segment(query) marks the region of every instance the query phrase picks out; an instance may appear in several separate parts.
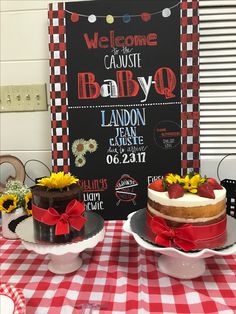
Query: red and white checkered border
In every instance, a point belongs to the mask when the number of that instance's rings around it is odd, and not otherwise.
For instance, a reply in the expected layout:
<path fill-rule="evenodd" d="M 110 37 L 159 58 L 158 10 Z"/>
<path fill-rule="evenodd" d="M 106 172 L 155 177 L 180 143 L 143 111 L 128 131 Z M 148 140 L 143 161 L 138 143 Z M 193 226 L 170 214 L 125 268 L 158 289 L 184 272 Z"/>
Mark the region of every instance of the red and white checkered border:
<path fill-rule="evenodd" d="M 67 90 L 67 68 L 66 49 L 65 18 L 64 3 L 51 3 L 49 6 L 48 18 L 49 16 L 49 39 L 50 61 L 50 87 L 51 109 L 51 118 L 52 152 L 52 164 L 54 172 L 63 171 L 67 173 L 70 169 L 69 142 L 68 113 L 67 109 L 68 105 Z"/>
<path fill-rule="evenodd" d="M 183 175 L 192 171 L 199 172 L 200 165 L 199 156 L 200 149 L 199 138 L 200 129 L 199 126 L 199 83 L 198 79 L 199 69 L 199 36 L 198 27 L 199 23 L 198 10 L 198 0 L 182 0 L 181 5 L 181 105 L 181 150 L 182 154 L 181 159 L 181 166 Z"/>

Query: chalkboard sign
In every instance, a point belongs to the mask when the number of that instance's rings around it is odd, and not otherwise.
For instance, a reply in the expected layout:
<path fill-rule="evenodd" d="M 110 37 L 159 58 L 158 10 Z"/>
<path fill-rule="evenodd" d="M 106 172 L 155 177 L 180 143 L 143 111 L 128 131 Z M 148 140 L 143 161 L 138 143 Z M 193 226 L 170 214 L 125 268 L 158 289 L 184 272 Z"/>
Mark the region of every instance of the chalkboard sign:
<path fill-rule="evenodd" d="M 147 185 L 155 179 L 169 172 L 182 173 L 199 170 L 199 151 L 198 64 L 198 32 L 197 1 L 158 0 L 126 0 L 108 1 L 103 0 L 51 4 L 49 11 L 49 27 L 51 60 L 52 142 L 53 171 L 69 171 L 78 177 L 84 189 L 84 197 L 87 210 L 97 211 L 106 219 L 125 219 L 129 213 L 146 206 Z"/>

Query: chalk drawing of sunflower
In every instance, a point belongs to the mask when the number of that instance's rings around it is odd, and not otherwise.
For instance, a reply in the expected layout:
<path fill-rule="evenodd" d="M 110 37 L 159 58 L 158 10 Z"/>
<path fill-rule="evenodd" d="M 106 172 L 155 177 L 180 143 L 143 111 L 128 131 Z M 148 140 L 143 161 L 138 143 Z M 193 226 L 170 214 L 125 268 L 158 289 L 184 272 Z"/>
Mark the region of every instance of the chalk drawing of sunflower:
<path fill-rule="evenodd" d="M 97 142 L 93 139 L 89 139 L 86 143 L 86 146 L 87 150 L 91 153 L 96 151 L 98 146 Z"/>
<path fill-rule="evenodd" d="M 82 155 L 77 155 L 76 159 L 75 160 L 75 165 L 78 167 L 82 167 L 86 164 L 86 160 L 84 156 Z"/>
<path fill-rule="evenodd" d="M 72 145 L 72 153 L 73 153 L 75 157 L 79 155 L 83 155 L 85 154 L 87 149 L 86 148 L 86 141 L 83 139 L 78 139 L 74 141 Z"/>

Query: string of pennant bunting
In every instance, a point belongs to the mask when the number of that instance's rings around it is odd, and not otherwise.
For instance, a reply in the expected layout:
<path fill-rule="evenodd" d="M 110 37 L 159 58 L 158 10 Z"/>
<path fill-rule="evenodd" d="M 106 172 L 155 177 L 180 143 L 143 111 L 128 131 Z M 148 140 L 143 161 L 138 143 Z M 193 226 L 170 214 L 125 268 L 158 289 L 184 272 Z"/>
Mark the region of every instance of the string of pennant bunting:
<path fill-rule="evenodd" d="M 72 12 L 67 10 L 65 10 L 67 13 L 71 15 L 71 21 L 75 23 L 79 21 L 81 17 L 86 18 L 87 18 L 88 22 L 90 23 L 94 23 L 99 19 L 105 19 L 106 23 L 110 24 L 114 23 L 115 19 L 121 19 L 125 23 L 129 23 L 132 19 L 133 18 L 140 18 L 144 22 L 149 22 L 154 15 L 161 14 L 163 18 L 167 18 L 171 16 L 171 10 L 178 6 L 180 4 L 180 0 L 179 2 L 172 6 L 168 8 L 168 7 L 164 8 L 161 10 L 154 12 L 151 13 L 147 12 L 143 12 L 140 14 L 135 14 L 137 15 L 125 13 L 124 15 L 114 15 L 110 14 L 106 15 L 101 15 L 89 14 L 91 15 L 81 14 L 76 12 Z"/>

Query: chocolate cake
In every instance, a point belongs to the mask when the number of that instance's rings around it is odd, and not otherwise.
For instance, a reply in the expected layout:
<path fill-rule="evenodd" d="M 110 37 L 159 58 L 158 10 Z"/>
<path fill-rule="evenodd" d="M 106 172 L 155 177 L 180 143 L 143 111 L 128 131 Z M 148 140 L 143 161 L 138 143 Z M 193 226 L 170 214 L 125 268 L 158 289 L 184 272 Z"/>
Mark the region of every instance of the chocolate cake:
<path fill-rule="evenodd" d="M 83 216 L 84 207 L 83 202 L 83 191 L 81 186 L 77 183 L 74 183 L 61 189 L 50 189 L 46 186 L 36 185 L 32 188 L 32 214 L 33 218 L 35 239 L 39 241 L 54 243 L 66 243 L 75 241 L 83 237 L 83 226 L 86 220 Z M 74 208 L 72 213 L 68 213 L 69 207 Z M 74 222 L 75 228 L 71 222 L 71 217 Z M 57 223 L 53 220 L 56 216 Z M 76 207 L 80 208 L 78 212 Z"/>

